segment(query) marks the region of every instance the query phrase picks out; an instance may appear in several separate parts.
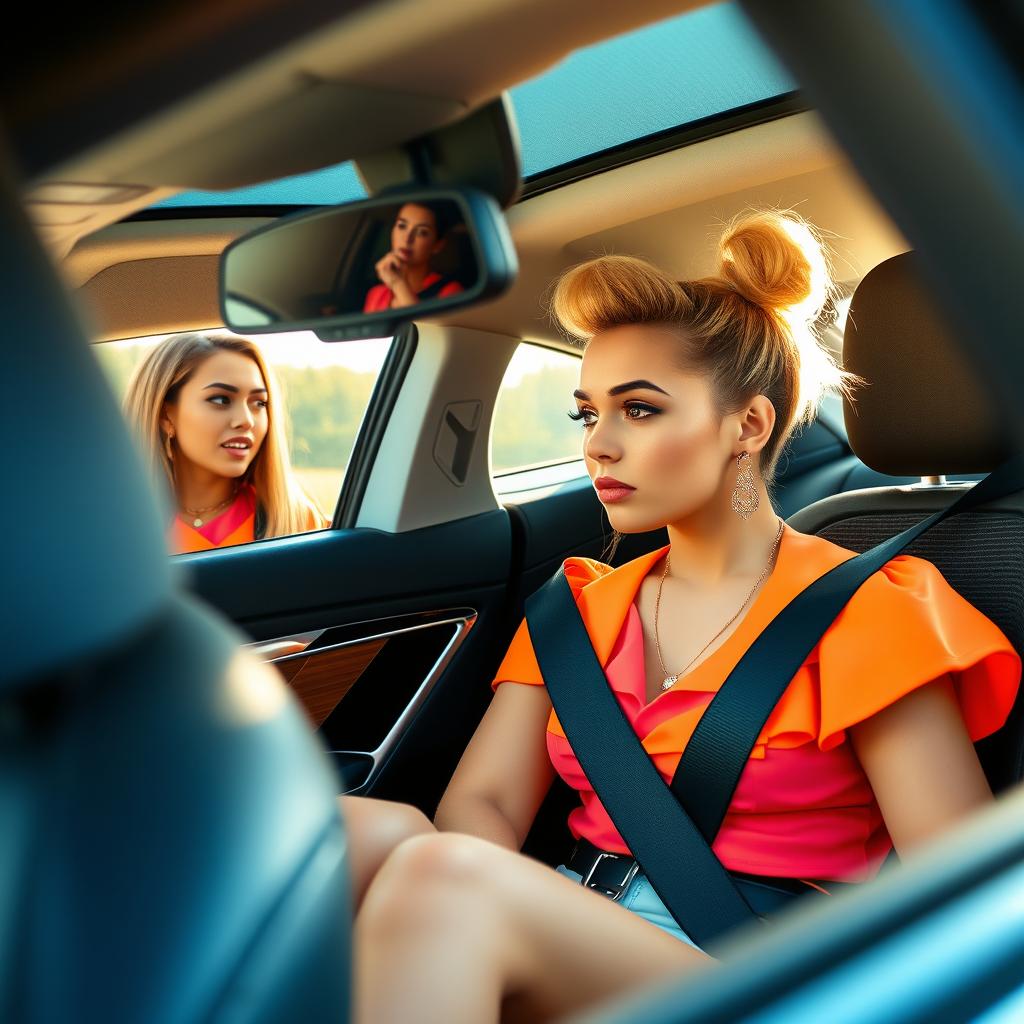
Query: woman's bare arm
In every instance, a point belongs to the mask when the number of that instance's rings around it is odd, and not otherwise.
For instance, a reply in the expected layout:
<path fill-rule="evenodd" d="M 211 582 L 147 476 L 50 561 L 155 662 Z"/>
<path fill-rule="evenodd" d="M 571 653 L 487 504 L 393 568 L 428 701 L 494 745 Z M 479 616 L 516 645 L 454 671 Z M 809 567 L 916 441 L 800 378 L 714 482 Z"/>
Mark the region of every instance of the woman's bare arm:
<path fill-rule="evenodd" d="M 545 687 L 509 683 L 499 686 L 489 708 L 469 744 L 443 796 L 434 819 L 437 829 L 475 835 L 512 850 L 519 850 L 554 776 L 546 750 L 546 725 L 551 706 Z"/>
<path fill-rule="evenodd" d="M 962 719 L 949 675 L 914 691 L 851 730 L 852 744 L 872 787 L 897 852 L 903 856 L 932 839 L 993 798 L 990 789 Z"/>

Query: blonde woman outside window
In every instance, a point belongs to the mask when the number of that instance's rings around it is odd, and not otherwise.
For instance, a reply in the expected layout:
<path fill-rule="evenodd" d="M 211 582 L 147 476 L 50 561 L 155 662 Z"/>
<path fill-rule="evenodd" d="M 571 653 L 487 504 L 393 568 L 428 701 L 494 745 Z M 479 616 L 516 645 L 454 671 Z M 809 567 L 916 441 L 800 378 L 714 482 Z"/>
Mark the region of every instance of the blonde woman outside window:
<path fill-rule="evenodd" d="M 247 339 L 226 335 L 185 334 L 165 339 L 148 352 L 131 377 L 124 400 L 124 411 L 139 439 L 155 479 L 165 484 L 174 502 L 175 514 L 167 533 L 172 553 L 195 552 L 326 528 L 331 522 L 296 483 L 290 466 L 284 432 L 285 414 L 275 381 L 256 345 Z"/>

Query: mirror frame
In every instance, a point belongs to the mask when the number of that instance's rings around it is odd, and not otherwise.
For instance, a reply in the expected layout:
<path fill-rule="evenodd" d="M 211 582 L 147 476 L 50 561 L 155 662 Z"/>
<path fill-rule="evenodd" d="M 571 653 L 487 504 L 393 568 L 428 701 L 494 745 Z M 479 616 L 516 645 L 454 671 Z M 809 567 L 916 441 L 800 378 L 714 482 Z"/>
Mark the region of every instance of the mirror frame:
<path fill-rule="evenodd" d="M 404 323 L 469 306 L 504 293 L 514 281 L 518 270 L 516 253 L 503 213 L 493 197 L 476 188 L 419 186 L 388 190 L 368 199 L 313 210 L 285 217 L 241 236 L 230 243 L 221 253 L 218 280 L 220 314 L 227 329 L 243 335 L 311 331 L 326 342 L 392 336 Z M 231 251 L 257 236 L 290 227 L 303 221 L 333 215 L 343 211 L 357 212 L 419 200 L 429 201 L 450 200 L 457 205 L 467 226 L 479 273 L 476 283 L 455 295 L 433 299 L 419 305 L 371 313 L 350 313 L 297 321 L 276 322 L 245 327 L 233 325 L 227 315 L 226 265 Z"/>

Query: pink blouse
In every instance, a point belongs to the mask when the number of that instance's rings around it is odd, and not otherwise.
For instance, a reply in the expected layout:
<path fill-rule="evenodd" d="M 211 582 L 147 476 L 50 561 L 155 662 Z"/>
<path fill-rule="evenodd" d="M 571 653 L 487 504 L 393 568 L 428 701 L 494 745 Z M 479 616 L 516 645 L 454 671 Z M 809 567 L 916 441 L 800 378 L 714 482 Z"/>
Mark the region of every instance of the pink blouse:
<path fill-rule="evenodd" d="M 847 741 L 823 752 L 813 743 L 788 749 L 766 748 L 762 758 L 749 760 L 712 849 L 729 869 L 766 876 L 859 881 L 872 877 L 892 846 L 870 786 Z M 632 606 L 604 671 L 626 717 L 639 735 L 646 736 L 683 710 L 678 700 L 645 702 L 645 668 L 642 627 L 636 605 Z M 628 848 L 587 781 L 565 737 L 548 730 L 547 746 L 553 765 L 565 782 L 581 793 L 582 805 L 570 813 L 568 825 L 575 838 L 584 837 L 603 850 L 629 854 Z M 686 694 L 688 705 L 705 706 L 710 695 L 702 690 Z M 673 773 L 658 766 L 667 783 Z"/>

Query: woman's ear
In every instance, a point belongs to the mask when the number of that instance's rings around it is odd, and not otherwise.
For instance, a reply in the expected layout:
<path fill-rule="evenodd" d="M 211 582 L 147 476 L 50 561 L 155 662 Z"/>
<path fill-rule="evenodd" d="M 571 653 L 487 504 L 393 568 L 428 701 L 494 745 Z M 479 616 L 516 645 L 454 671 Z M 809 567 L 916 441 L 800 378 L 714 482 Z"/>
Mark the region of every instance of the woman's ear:
<path fill-rule="evenodd" d="M 759 451 L 766 445 L 772 434 L 776 420 L 774 406 L 765 395 L 755 395 L 740 415 L 740 433 L 739 440 L 745 442 L 744 447 L 753 453 Z"/>
<path fill-rule="evenodd" d="M 159 423 L 161 431 L 166 435 L 173 436 L 176 428 L 172 414 L 172 408 L 165 404 L 161 412 Z"/>

